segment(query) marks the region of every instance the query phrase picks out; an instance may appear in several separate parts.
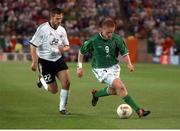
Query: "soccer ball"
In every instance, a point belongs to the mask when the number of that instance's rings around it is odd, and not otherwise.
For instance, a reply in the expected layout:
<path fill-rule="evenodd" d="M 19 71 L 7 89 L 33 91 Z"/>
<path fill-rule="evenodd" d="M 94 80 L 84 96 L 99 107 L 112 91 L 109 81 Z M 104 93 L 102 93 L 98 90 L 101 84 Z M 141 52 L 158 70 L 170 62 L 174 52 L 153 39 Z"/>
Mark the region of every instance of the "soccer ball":
<path fill-rule="evenodd" d="M 131 107 L 127 104 L 122 104 L 118 106 L 117 111 L 118 116 L 123 119 L 126 119 L 131 117 L 132 113 L 133 112 Z"/>

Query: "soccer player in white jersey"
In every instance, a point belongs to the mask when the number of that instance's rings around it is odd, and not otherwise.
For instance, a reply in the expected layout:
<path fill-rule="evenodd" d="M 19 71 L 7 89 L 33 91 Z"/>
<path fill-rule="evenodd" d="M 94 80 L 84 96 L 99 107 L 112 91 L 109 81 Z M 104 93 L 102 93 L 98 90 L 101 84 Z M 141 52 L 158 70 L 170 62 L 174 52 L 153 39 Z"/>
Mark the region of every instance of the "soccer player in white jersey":
<path fill-rule="evenodd" d="M 68 66 L 66 64 L 63 57 L 62 58 L 62 54 L 70 49 L 66 31 L 61 25 L 61 22 L 63 18 L 63 14 L 62 10 L 58 8 L 55 8 L 50 11 L 50 18 L 49 22 L 46 22 L 40 25 L 37 29 L 34 35 L 30 41 L 31 45 L 30 45 L 32 60 L 31 70 L 36 71 L 37 67 L 39 68 L 40 76 L 39 80 L 37 83 L 38 87 L 40 87 L 43 85 L 44 89 L 54 94 L 58 93 L 58 88 L 57 83 L 55 77 L 57 76 L 61 83 L 62 88 L 60 92 L 59 112 L 63 115 L 67 115 L 70 114 L 67 110 L 66 108 L 69 92 L 70 85 L 69 74 Z"/>

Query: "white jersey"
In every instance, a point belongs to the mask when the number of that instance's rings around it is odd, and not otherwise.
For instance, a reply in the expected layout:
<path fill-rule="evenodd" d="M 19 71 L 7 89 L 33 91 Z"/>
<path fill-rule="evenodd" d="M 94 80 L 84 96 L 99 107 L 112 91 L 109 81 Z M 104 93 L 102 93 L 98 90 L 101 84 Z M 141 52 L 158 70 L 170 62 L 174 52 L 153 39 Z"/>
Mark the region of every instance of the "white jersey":
<path fill-rule="evenodd" d="M 39 57 L 43 59 L 51 61 L 55 61 L 62 57 L 62 54 L 60 52 L 58 53 L 54 51 L 54 49 L 58 49 L 59 46 L 62 46 L 69 45 L 69 41 L 68 40 L 66 31 L 62 26 L 58 26 L 58 28 L 57 29 L 53 29 L 48 22 L 45 23 L 41 24 L 37 29 L 34 35 L 30 41 L 31 44 L 37 47 L 36 52 L 38 56 Z"/>

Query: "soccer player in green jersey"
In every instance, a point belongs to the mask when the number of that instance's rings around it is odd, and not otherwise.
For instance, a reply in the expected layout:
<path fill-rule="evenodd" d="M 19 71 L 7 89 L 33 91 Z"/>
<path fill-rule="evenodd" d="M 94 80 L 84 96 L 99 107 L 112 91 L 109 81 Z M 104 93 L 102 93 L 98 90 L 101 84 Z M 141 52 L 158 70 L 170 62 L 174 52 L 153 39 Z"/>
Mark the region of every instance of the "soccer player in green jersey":
<path fill-rule="evenodd" d="M 119 35 L 114 33 L 115 29 L 115 23 L 112 19 L 108 18 L 102 22 L 102 26 L 101 31 L 100 33 L 93 36 L 93 37 L 86 41 L 84 43 L 81 47 L 79 51 L 78 58 L 78 65 L 77 72 L 76 72 L 78 77 L 82 77 L 83 75 L 83 70 L 82 66 L 83 58 L 84 54 L 88 52 L 92 53 L 92 70 L 96 77 L 101 83 L 104 83 L 108 86 L 98 91 L 95 89 L 92 90 L 92 106 L 96 106 L 97 103 L 100 97 L 112 95 L 118 95 L 128 104 L 135 110 L 139 117 L 144 117 L 150 114 L 150 111 L 147 111 L 142 108 L 141 109 L 129 94 L 128 95 L 127 89 L 122 81 L 119 77 L 120 72 L 120 68 L 118 58 L 119 53 L 122 55 L 125 62 L 130 72 L 134 72 L 134 68 L 131 62 L 128 52 L 128 50 L 123 40 Z"/>

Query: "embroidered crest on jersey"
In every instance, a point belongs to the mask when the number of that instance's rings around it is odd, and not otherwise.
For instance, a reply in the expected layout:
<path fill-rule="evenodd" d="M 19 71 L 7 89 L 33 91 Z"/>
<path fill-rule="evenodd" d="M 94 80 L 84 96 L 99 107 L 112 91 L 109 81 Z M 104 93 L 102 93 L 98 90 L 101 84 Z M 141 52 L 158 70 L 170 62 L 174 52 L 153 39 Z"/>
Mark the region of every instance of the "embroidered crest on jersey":
<path fill-rule="evenodd" d="M 59 41 L 59 39 L 55 38 L 55 37 L 51 31 L 48 36 L 48 40 L 50 45 L 57 45 Z"/>
<path fill-rule="evenodd" d="M 52 42 L 50 42 L 50 45 L 57 45 L 59 41 L 59 39 L 53 38 Z"/>

